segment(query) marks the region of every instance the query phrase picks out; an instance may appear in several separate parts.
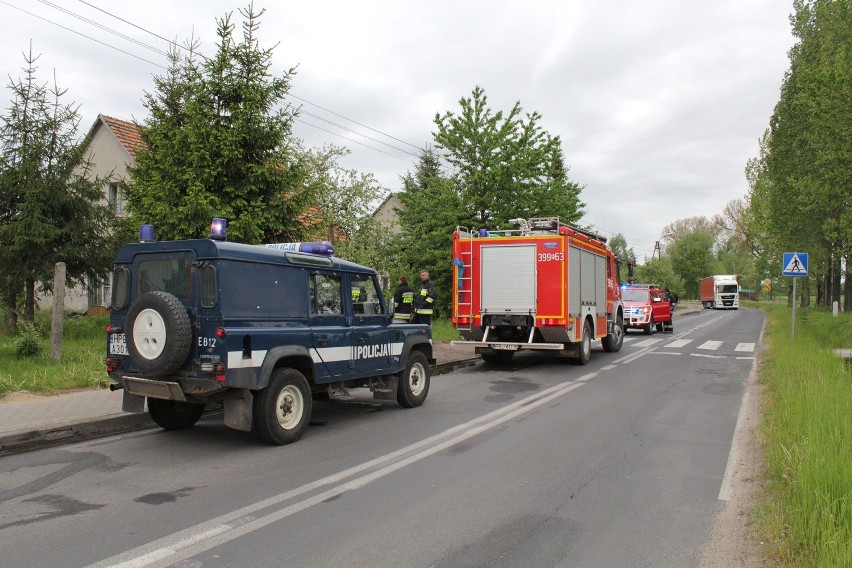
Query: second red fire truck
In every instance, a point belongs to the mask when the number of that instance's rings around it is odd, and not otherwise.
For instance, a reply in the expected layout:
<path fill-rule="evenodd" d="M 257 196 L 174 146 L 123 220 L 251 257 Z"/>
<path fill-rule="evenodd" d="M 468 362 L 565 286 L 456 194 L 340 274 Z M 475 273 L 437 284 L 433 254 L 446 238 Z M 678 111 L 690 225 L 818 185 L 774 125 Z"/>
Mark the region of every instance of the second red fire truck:
<path fill-rule="evenodd" d="M 601 339 L 604 350 L 615 353 L 621 349 L 624 336 L 624 319 L 617 260 L 604 238 L 561 222 L 557 217 L 512 220 L 518 229 L 490 231 L 482 228 L 474 232 L 460 226 L 453 234 L 453 261 L 454 265 L 452 323 L 465 339 L 452 344 L 472 346 L 486 361 L 508 362 L 517 350 L 546 350 L 556 352 L 559 356 L 575 358 L 579 364 L 589 363 L 592 340 Z"/>

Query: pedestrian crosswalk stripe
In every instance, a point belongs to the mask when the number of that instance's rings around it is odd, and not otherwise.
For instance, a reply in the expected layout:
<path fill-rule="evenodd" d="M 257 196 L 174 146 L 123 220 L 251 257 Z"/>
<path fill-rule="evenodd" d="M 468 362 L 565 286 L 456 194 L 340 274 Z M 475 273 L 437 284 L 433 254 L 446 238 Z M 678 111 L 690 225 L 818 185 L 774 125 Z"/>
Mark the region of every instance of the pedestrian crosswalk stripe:
<path fill-rule="evenodd" d="M 725 342 L 721 341 L 714 341 L 710 340 L 698 346 L 698 349 L 713 350 L 718 350 L 720 346 Z"/>
<path fill-rule="evenodd" d="M 735 349 L 735 351 L 740 352 L 752 352 L 754 351 L 755 343 L 738 343 L 738 344 Z"/>
<path fill-rule="evenodd" d="M 664 339 L 650 338 L 639 342 L 634 345 L 640 347 L 647 347 L 652 346 L 664 341 Z"/>
<path fill-rule="evenodd" d="M 690 339 L 677 339 L 679 340 L 674 340 L 664 346 L 668 348 L 679 348 L 684 346 L 694 341 Z"/>

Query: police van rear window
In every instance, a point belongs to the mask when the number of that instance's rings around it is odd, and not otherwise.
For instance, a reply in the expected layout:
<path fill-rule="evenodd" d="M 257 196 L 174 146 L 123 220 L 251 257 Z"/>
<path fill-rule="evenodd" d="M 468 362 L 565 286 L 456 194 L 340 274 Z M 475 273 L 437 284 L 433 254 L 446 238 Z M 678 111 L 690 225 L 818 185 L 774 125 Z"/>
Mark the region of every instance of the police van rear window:
<path fill-rule="evenodd" d="M 192 299 L 191 262 L 187 259 L 159 259 L 157 260 L 148 260 L 140 262 L 137 271 L 137 295 L 153 291 L 162 291 L 167 292 L 182 300 L 188 300 Z"/>

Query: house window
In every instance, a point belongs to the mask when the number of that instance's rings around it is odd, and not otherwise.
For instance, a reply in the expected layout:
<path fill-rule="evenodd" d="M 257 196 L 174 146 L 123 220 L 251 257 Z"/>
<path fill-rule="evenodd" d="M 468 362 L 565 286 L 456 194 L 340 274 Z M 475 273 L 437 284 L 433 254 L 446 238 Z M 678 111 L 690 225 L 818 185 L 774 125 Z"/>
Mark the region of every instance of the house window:
<path fill-rule="evenodd" d="M 118 182 L 111 182 L 108 186 L 108 203 L 113 212 L 118 216 L 124 216 L 124 210 L 125 200 L 123 187 Z"/>
<path fill-rule="evenodd" d="M 111 285 L 112 275 L 110 274 L 107 278 L 103 279 L 89 276 L 87 282 L 88 300 L 89 306 L 105 306 L 109 305 L 111 297 Z"/>

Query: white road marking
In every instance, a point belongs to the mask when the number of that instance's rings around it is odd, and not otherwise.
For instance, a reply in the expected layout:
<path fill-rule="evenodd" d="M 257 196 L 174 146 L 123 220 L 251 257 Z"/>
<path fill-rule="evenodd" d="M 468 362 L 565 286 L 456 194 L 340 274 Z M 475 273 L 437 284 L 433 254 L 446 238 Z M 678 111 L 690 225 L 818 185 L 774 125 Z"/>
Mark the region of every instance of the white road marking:
<path fill-rule="evenodd" d="M 684 346 L 692 342 L 692 339 L 678 339 L 672 341 L 662 347 L 669 348 L 679 348 Z"/>
<path fill-rule="evenodd" d="M 738 343 L 738 344 L 735 349 L 735 351 L 740 352 L 753 352 L 755 347 L 755 343 Z"/>
<path fill-rule="evenodd" d="M 610 364 L 601 368 L 601 371 L 609 371 L 614 369 L 618 367 L 616 366 L 618 365 Z"/>
<path fill-rule="evenodd" d="M 726 356 L 724 355 L 712 355 L 708 354 L 690 353 L 690 355 L 695 357 L 712 358 L 726 358 Z"/>
<path fill-rule="evenodd" d="M 136 568 L 152 566 L 167 566 L 201 553 L 267 526 L 334 497 L 359 488 L 396 471 L 530 412 L 582 386 L 581 382 L 559 384 L 536 394 L 514 402 L 490 413 L 375 459 L 201 523 L 93 564 L 88 568 L 103 568 L 108 567 Z M 284 503 L 327 486 L 331 488 L 288 504 Z M 275 508 L 271 512 L 255 517 L 261 510 Z"/>
<path fill-rule="evenodd" d="M 659 355 L 680 355 L 684 354 L 680 352 L 674 352 L 668 351 L 670 352 L 662 351 L 654 351 L 650 353 L 652 354 Z"/>
<path fill-rule="evenodd" d="M 698 346 L 698 349 L 713 350 L 718 350 L 720 346 L 725 342 L 721 341 L 715 341 L 709 340 Z"/>
<path fill-rule="evenodd" d="M 665 339 L 657 338 L 650 338 L 639 342 L 634 345 L 637 347 L 649 347 L 665 341 Z"/>

